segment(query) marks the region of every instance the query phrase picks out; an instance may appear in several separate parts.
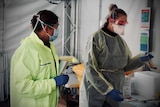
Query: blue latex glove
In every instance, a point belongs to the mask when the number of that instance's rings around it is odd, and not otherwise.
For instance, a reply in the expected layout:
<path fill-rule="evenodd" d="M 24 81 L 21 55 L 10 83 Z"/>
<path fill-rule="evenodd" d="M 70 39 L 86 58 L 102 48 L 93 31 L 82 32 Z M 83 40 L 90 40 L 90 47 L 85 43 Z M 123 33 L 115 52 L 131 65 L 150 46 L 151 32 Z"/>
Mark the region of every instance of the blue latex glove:
<path fill-rule="evenodd" d="M 69 76 L 67 75 L 59 75 L 61 76 L 57 76 L 54 78 L 56 82 L 57 87 L 58 86 L 65 85 L 68 81 L 69 80 Z"/>
<path fill-rule="evenodd" d="M 119 96 L 121 95 L 119 94 L 123 94 L 118 90 L 113 89 L 112 91 L 107 94 L 114 100 L 117 101 L 123 101 L 123 98 Z"/>
<path fill-rule="evenodd" d="M 150 54 L 140 57 L 142 61 L 146 62 L 152 59 L 154 56 Z"/>

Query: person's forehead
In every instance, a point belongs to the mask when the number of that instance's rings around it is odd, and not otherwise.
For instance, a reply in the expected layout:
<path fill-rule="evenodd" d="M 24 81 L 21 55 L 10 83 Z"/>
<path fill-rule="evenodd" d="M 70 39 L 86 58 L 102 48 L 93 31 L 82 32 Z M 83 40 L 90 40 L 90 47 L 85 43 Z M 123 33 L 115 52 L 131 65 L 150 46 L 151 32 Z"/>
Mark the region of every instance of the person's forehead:
<path fill-rule="evenodd" d="M 119 16 L 116 20 L 118 21 L 127 22 L 127 17 L 128 16 L 123 15 Z"/>

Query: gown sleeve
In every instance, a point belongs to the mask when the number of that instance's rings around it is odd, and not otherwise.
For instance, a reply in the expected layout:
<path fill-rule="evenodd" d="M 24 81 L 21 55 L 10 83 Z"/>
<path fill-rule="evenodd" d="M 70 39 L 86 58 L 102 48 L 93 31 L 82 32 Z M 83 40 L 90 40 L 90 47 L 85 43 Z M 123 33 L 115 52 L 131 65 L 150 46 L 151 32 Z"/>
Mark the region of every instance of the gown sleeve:
<path fill-rule="evenodd" d="M 127 51 L 129 54 L 128 58 L 128 62 L 126 66 L 125 65 L 124 70 L 125 72 L 133 70 L 138 68 L 144 65 L 144 63 L 145 62 L 141 61 L 140 56 L 141 58 L 142 54 L 139 54 L 133 57 L 132 58 L 131 52 L 128 46 L 125 41 L 123 41 L 127 50 Z"/>

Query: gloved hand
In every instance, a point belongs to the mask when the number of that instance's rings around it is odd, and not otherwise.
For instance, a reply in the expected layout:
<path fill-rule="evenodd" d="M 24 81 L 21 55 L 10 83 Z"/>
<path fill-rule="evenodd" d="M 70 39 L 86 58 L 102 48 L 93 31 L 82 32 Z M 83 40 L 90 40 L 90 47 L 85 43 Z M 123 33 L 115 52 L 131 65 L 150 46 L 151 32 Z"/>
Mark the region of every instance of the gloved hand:
<path fill-rule="evenodd" d="M 56 82 L 56 85 L 59 86 L 64 85 L 68 82 L 69 78 L 69 76 L 67 75 L 60 75 L 58 76 L 57 76 L 54 78 Z"/>
<path fill-rule="evenodd" d="M 123 101 L 123 98 L 119 96 L 121 95 L 119 94 L 123 94 L 118 90 L 113 89 L 112 91 L 107 94 L 114 100 L 117 101 Z"/>
<path fill-rule="evenodd" d="M 140 57 L 142 61 L 146 62 L 152 59 L 154 56 L 150 54 Z"/>

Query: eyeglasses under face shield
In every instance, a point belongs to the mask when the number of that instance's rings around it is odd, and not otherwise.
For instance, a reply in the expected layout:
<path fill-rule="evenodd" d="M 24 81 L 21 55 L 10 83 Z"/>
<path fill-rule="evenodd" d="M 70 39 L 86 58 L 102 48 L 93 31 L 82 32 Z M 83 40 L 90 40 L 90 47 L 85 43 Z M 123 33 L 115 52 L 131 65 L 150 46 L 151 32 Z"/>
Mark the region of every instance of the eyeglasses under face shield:
<path fill-rule="evenodd" d="M 124 25 L 124 26 L 129 23 L 125 21 L 116 20 L 111 18 L 109 18 L 109 20 L 117 25 Z"/>

